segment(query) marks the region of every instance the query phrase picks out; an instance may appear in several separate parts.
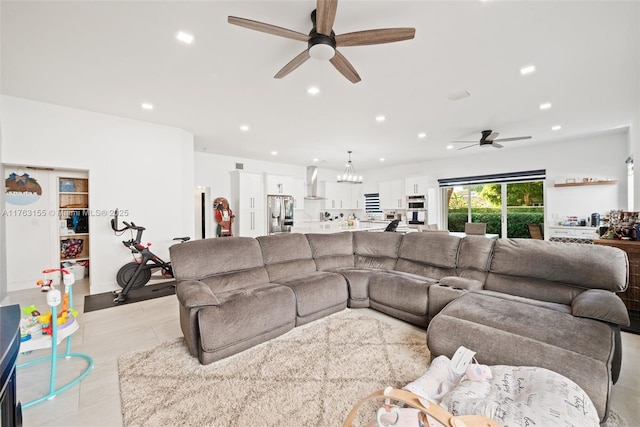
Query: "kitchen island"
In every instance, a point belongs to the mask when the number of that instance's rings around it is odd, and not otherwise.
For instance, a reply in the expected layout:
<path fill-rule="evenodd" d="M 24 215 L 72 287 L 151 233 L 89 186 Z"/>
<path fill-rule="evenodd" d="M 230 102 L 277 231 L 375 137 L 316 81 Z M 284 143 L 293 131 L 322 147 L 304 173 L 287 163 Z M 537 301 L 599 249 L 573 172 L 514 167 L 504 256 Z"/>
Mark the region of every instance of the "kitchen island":
<path fill-rule="evenodd" d="M 334 233 L 348 231 L 358 231 L 383 232 L 391 221 L 359 221 L 358 223 L 351 226 L 347 225 L 347 221 L 308 221 L 294 224 L 291 229 L 291 232 L 296 233 Z M 418 230 L 408 228 L 405 223 L 400 223 L 396 231 L 402 233 L 412 232 Z"/>

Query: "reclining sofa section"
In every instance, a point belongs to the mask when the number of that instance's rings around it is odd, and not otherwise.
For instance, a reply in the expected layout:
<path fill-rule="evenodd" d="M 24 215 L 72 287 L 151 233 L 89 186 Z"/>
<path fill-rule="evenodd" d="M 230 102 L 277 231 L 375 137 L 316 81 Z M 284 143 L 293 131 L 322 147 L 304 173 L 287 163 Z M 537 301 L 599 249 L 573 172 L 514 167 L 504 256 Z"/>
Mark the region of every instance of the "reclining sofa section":
<path fill-rule="evenodd" d="M 546 347 L 554 347 L 554 342 L 581 342 L 581 330 L 591 327 L 596 333 L 588 339 L 597 347 L 583 356 L 588 359 L 594 355 L 611 370 L 610 379 L 616 381 L 620 366 L 619 325 L 629 325 L 628 312 L 616 293 L 625 290 L 627 285 L 628 259 L 625 252 L 612 247 L 521 239 L 488 239 L 477 236 L 462 238 L 439 233 L 408 233 L 345 232 L 332 234 L 282 234 L 252 238 L 236 237 L 199 240 L 171 246 L 170 252 L 177 288 L 181 326 L 189 351 L 204 365 L 224 358 L 282 334 L 295 327 L 350 307 L 355 308 L 368 307 L 425 328 L 429 323 L 428 344 L 434 355 L 449 353 L 463 343 L 453 342 L 464 324 L 470 325 L 469 331 L 498 331 L 497 324 L 520 324 L 518 304 L 525 304 L 526 311 L 543 315 L 549 310 L 563 314 L 565 319 L 560 325 L 541 321 L 538 334 L 529 327 L 521 327 L 523 337 L 529 339 L 531 334 Z M 465 294 L 487 295 L 484 305 L 493 301 L 504 309 L 507 317 L 491 320 L 462 307 L 467 301 L 477 304 Z M 504 343 L 484 349 L 492 363 L 499 364 Z M 548 368 L 560 372 L 563 361 L 557 360 Z M 605 399 L 600 399 L 599 412 L 604 413 Z M 502 328 L 511 335 L 518 335 L 518 330 Z M 492 336 L 471 336 L 489 342 Z M 608 395 L 608 385 L 605 389 L 599 396 Z M 580 378 L 570 378 L 580 384 Z"/>

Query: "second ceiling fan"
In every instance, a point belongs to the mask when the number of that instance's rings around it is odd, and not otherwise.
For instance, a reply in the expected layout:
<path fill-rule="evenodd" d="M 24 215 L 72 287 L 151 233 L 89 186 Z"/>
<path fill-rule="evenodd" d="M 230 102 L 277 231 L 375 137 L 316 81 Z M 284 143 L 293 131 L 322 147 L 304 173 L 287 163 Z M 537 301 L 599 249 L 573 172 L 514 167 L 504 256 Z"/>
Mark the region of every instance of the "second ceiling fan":
<path fill-rule="evenodd" d="M 522 140 L 531 139 L 531 136 L 524 136 L 507 138 L 503 138 L 497 139 L 499 133 L 491 130 L 483 130 L 481 138 L 479 142 L 469 141 L 451 141 L 457 143 L 474 143 L 460 148 L 457 150 L 461 150 L 477 146 L 484 147 L 503 148 L 503 146 L 497 142 L 502 142 Z"/>
<path fill-rule="evenodd" d="M 358 83 L 361 79 L 357 72 L 347 59 L 336 49 L 339 47 L 373 45 L 413 39 L 415 35 L 415 28 L 391 28 L 366 30 L 337 35 L 333 32 L 333 26 L 336 16 L 338 0 L 317 0 L 316 10 L 311 13 L 311 19 L 313 27 L 309 34 L 302 33 L 273 25 L 238 17 L 228 16 L 229 23 L 250 29 L 286 38 L 307 42 L 307 48 L 295 57 L 280 70 L 274 77 L 281 78 L 287 75 L 312 57 L 327 60 L 345 77 L 353 83 Z"/>

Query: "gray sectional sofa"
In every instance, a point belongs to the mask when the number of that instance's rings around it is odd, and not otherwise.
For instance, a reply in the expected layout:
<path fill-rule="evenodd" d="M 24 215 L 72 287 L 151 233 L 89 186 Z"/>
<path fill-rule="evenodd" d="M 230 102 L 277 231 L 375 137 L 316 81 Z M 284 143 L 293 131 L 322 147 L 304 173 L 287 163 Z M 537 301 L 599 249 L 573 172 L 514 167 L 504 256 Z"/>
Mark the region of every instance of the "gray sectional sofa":
<path fill-rule="evenodd" d="M 629 324 L 627 309 L 615 292 L 625 291 L 627 284 L 628 260 L 625 252 L 611 247 L 520 239 L 488 239 L 481 236 L 457 237 L 439 233 L 344 232 L 332 234 L 282 234 L 253 238 L 237 237 L 199 240 L 172 246 L 170 252 L 177 285 L 181 327 L 189 350 L 203 364 L 208 364 L 276 337 L 295 327 L 346 309 L 368 307 L 419 326 L 427 328 L 427 345 L 433 357 L 443 354 L 451 357 L 460 344 L 473 349 L 482 363 L 541 366 L 563 374 L 577 383 L 590 395 L 603 422 L 607 417 L 610 387 L 617 379 L 621 361 L 620 326 Z"/>

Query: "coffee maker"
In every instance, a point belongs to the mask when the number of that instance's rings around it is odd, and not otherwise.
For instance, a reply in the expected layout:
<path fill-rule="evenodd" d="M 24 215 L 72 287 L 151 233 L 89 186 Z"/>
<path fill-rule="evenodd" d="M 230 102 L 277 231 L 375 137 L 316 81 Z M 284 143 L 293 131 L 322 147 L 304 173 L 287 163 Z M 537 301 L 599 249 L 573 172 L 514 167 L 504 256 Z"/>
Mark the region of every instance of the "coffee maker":
<path fill-rule="evenodd" d="M 598 213 L 592 213 L 591 215 L 591 219 L 590 223 L 591 227 L 599 227 L 600 223 L 600 214 Z"/>

